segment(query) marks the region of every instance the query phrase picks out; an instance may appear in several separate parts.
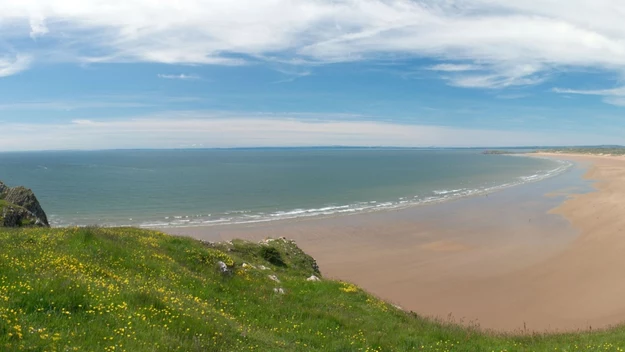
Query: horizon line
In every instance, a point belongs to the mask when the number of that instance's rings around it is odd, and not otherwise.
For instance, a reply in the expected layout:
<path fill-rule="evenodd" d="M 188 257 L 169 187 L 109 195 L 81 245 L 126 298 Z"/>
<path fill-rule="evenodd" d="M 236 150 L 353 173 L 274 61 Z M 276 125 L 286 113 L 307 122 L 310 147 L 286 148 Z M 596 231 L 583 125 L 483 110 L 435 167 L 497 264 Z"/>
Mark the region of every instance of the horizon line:
<path fill-rule="evenodd" d="M 512 146 L 479 146 L 469 147 L 439 146 L 417 147 L 393 146 L 353 146 L 331 145 L 321 145 L 317 146 L 277 146 L 223 147 L 190 147 L 168 148 L 124 148 L 90 149 L 53 149 L 31 150 L 8 150 L 4 151 L 0 150 L 0 153 L 25 153 L 48 152 L 87 152 L 110 151 L 152 151 L 185 150 L 265 150 L 288 149 L 392 149 L 415 150 L 433 150 L 437 149 L 442 150 L 460 149 L 471 150 L 518 149 L 537 149 L 544 148 L 548 149 L 567 148 L 625 148 L 623 145 L 554 145 L 550 146 L 544 145 Z"/>

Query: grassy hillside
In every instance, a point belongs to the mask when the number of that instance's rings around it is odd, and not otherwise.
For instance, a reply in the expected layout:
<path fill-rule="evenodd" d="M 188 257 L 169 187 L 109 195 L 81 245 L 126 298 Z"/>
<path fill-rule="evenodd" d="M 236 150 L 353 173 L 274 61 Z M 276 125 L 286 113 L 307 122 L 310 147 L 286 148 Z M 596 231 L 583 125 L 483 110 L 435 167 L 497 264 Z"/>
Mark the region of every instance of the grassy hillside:
<path fill-rule="evenodd" d="M 289 241 L 275 240 L 262 245 L 239 241 L 229 244 L 208 245 L 189 239 L 172 237 L 156 232 L 133 229 L 32 229 L 0 230 L 0 351 L 352 351 L 622 351 L 618 346 L 625 346 L 625 328 L 618 328 L 610 331 L 546 336 L 535 335 L 520 337 L 486 334 L 476 330 L 432 322 L 404 312 L 369 295 L 351 284 L 327 280 L 306 281 L 315 271 L 315 262 Z M 227 272 L 222 272 L 219 261 L 227 265 Z"/>

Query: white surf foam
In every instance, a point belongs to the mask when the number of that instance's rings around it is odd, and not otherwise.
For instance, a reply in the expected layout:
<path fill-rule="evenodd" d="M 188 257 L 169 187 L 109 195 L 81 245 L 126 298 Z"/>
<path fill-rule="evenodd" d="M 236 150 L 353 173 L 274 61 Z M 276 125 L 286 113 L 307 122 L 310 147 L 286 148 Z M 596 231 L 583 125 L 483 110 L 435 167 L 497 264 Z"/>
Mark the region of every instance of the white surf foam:
<path fill-rule="evenodd" d="M 424 194 L 416 196 L 405 196 L 392 201 L 386 201 L 374 200 L 349 204 L 330 204 L 316 208 L 298 208 L 290 210 L 282 210 L 269 213 L 255 212 L 248 210 L 235 210 L 217 214 L 193 215 L 183 215 L 179 214 L 164 216 L 159 220 L 143 221 L 137 224 L 119 224 L 114 226 L 128 226 L 132 225 L 149 228 L 212 226 L 231 224 L 255 223 L 318 216 L 328 216 L 394 209 L 449 201 L 461 198 L 487 194 L 515 186 L 543 180 L 556 176 L 565 172 L 573 166 L 572 162 L 557 160 L 555 168 L 543 172 L 524 175 L 505 183 L 474 188 L 454 188 L 433 190 L 430 194 Z M 51 216 L 52 222 L 55 226 L 67 226 L 67 224 L 62 224 L 57 217 Z"/>

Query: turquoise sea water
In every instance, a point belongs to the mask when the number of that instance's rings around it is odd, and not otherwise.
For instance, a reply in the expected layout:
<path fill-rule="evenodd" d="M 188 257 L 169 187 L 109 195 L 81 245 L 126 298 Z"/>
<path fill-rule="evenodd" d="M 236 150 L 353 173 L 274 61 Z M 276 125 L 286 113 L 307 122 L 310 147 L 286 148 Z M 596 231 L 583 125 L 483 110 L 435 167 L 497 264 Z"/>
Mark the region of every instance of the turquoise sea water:
<path fill-rule="evenodd" d="M 550 177 L 564 172 L 570 167 L 569 163 L 545 159 L 505 155 L 482 155 L 480 150 L 403 150 L 381 149 L 249 149 L 245 150 L 167 150 L 0 153 L 0 179 L 11 186 L 24 185 L 35 191 L 54 226 L 79 225 L 191 226 L 243 222 L 264 221 L 296 217 L 361 212 L 435 202 L 479 194 Z"/>

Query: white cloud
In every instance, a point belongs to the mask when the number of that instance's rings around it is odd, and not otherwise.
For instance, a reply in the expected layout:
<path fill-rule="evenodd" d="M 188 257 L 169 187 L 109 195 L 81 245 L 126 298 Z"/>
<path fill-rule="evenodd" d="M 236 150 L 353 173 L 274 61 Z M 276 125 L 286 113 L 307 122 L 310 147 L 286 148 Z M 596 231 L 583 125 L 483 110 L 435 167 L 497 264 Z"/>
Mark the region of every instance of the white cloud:
<path fill-rule="evenodd" d="M 31 27 L 30 35 L 31 39 L 35 39 L 48 33 L 50 31 L 49 30 L 46 25 L 46 21 L 44 17 L 42 16 L 31 16 L 30 21 L 30 29 Z"/>
<path fill-rule="evenodd" d="M 76 1 L 72 0 L 0 0 L 0 27 L 5 43 L 19 42 L 29 36 L 50 40 L 49 45 L 36 50 L 39 59 L 54 57 L 92 62 L 146 62 L 236 65 L 269 57 L 292 63 L 323 63 L 386 58 L 425 57 L 446 62 L 461 62 L 482 67 L 484 74 L 452 77 L 449 82 L 458 86 L 495 88 L 540 83 L 551 68 L 595 67 L 622 74 L 625 70 L 625 28 L 622 24 L 625 5 L 621 0 L 602 0 L 598 3 L 585 0 L 419 0 L 181 0 L 177 1 L 107 0 Z M 463 67 L 441 66 L 438 71 L 461 72 Z M 513 68 L 522 66 L 535 67 L 535 70 L 516 72 Z"/>
<path fill-rule="evenodd" d="M 582 90 L 559 88 L 554 88 L 553 90 L 555 93 L 566 94 L 589 95 L 602 96 L 605 103 L 617 106 L 625 106 L 625 87 L 618 87 L 616 88 L 606 89 L 586 90 Z"/>
<path fill-rule="evenodd" d="M 541 83 L 545 80 L 545 75 L 541 73 L 541 67 L 536 65 L 522 64 L 514 66 L 509 66 L 491 67 L 487 72 L 471 73 L 469 74 L 464 72 L 449 76 L 443 76 L 443 78 L 449 81 L 450 85 L 468 88 L 475 88 L 496 89 L 517 86 L 535 85 Z"/>
<path fill-rule="evenodd" d="M 0 77 L 4 77 L 9 76 L 16 74 L 25 70 L 30 66 L 31 62 L 31 57 L 23 55 L 18 55 L 16 56 L 0 56 Z"/>
<path fill-rule="evenodd" d="M 481 67 L 476 65 L 468 64 L 436 64 L 438 65 L 431 66 L 426 69 L 433 71 L 452 72 L 458 72 L 471 71 L 480 70 L 483 68 Z"/>
<path fill-rule="evenodd" d="M 287 78 L 282 79 L 274 82 L 272 83 L 287 83 L 292 82 L 300 78 L 306 77 L 311 75 L 313 73 L 309 70 L 292 69 L 279 67 L 274 67 L 274 71 L 275 70 L 281 73 L 287 77 Z"/>
<path fill-rule="evenodd" d="M 200 79 L 200 76 L 193 74 L 188 75 L 186 74 L 180 74 L 176 75 L 172 74 L 158 74 L 157 76 L 160 78 L 167 79 L 186 80 L 196 80 Z"/>
<path fill-rule="evenodd" d="M 617 88 L 607 89 L 585 90 L 581 90 L 562 88 L 554 88 L 553 91 L 557 93 L 568 94 L 592 95 L 611 96 L 625 96 L 625 87 L 619 87 Z"/>
<path fill-rule="evenodd" d="M 451 85 L 459 87 L 470 88 L 482 88 L 493 89 L 504 88 L 513 86 L 534 85 L 543 82 L 543 78 L 539 77 L 535 77 L 523 76 L 519 77 L 502 75 L 503 74 L 485 74 L 483 75 L 469 75 L 450 77 L 443 77 L 449 80 Z"/>
<path fill-rule="evenodd" d="M 606 140 L 606 136 L 600 136 L 542 132 L 516 132 L 495 130 L 465 129 L 447 127 L 389 123 L 369 121 L 352 121 L 328 119 L 307 120 L 274 116 L 234 116 L 226 117 L 218 115 L 200 118 L 192 114 L 187 117 L 167 118 L 154 117 L 113 121 L 101 121 L 89 119 L 82 119 L 64 123 L 48 124 L 0 123 L 4 137 L 0 141 L 0 151 L 21 150 L 137 148 L 174 148 L 196 144 L 211 147 L 303 146 L 335 145 L 356 146 L 486 146 L 546 145 L 623 143 L 623 140 Z"/>
<path fill-rule="evenodd" d="M 603 101 L 608 104 L 614 105 L 617 106 L 625 106 L 625 97 L 616 97 L 610 96 L 612 97 L 604 97 Z"/>

